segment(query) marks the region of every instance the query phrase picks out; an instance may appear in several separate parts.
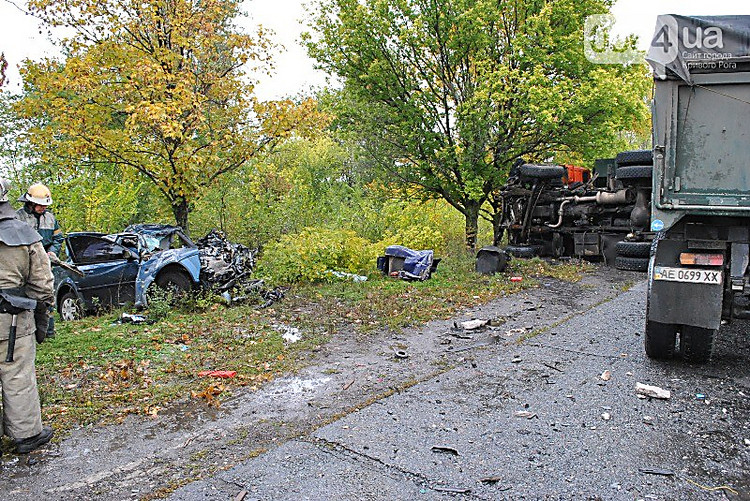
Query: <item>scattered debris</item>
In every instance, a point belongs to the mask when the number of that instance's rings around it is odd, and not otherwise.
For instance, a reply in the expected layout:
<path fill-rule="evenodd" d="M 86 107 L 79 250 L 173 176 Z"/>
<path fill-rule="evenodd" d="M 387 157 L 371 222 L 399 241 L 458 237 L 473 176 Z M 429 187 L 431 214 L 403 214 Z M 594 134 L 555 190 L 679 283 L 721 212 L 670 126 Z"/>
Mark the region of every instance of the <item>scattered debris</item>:
<path fill-rule="evenodd" d="M 495 246 L 487 246 L 482 248 L 477 252 L 475 268 L 476 272 L 483 274 L 494 275 L 495 273 L 504 271 L 507 265 L 508 259 L 508 255 L 501 249 Z"/>
<path fill-rule="evenodd" d="M 199 252 L 201 269 L 200 274 L 201 283 L 210 290 L 222 296 L 228 305 L 247 301 L 253 298 L 264 300 L 258 308 L 265 308 L 284 297 L 286 289 L 282 288 L 266 289 L 264 281 L 252 278 L 255 264 L 255 256 L 256 252 L 241 244 L 230 242 L 224 233 L 214 228 L 207 235 L 196 242 Z"/>
<path fill-rule="evenodd" d="M 526 329 L 522 327 L 520 328 L 516 328 L 510 329 L 505 332 L 505 335 L 509 337 L 516 335 L 525 334 L 526 330 Z"/>
<path fill-rule="evenodd" d="M 522 358 L 519 356 L 515 356 L 511 361 L 511 363 L 518 363 L 522 362 Z"/>
<path fill-rule="evenodd" d="M 530 419 L 537 417 L 538 419 L 538 414 L 528 411 L 516 411 L 514 414 L 515 417 Z"/>
<path fill-rule="evenodd" d="M 487 484 L 494 484 L 503 480 L 503 477 L 502 477 L 498 475 L 496 476 L 484 477 L 479 479 L 479 482 Z"/>
<path fill-rule="evenodd" d="M 696 400 L 704 400 L 706 399 L 706 395 L 701 393 L 697 393 L 695 396 Z"/>
<path fill-rule="evenodd" d="M 554 365 L 543 362 L 542 361 L 542 365 L 544 365 L 544 366 L 562 373 L 565 372 L 561 369 L 560 369 Z"/>
<path fill-rule="evenodd" d="M 645 415 L 647 416 L 643 416 L 642 420 L 644 424 L 651 425 L 653 425 L 654 419 L 652 416 Z"/>
<path fill-rule="evenodd" d="M 609 381 L 611 378 L 611 372 L 610 370 L 606 370 L 600 375 L 600 379 L 604 381 Z"/>
<path fill-rule="evenodd" d="M 743 440 L 745 446 L 750 446 L 750 439 L 747 439 L 747 438 Z"/>
<path fill-rule="evenodd" d="M 351 380 L 344 384 L 342 388 L 342 390 L 346 391 L 347 390 L 355 383 L 355 379 L 351 379 Z"/>
<path fill-rule="evenodd" d="M 636 390 L 637 394 L 659 399 L 671 399 L 671 393 L 669 390 L 665 390 L 656 386 L 647 385 L 636 382 Z"/>
<path fill-rule="evenodd" d="M 602 412 L 601 416 L 604 421 L 608 421 L 611 420 L 611 414 L 607 412 L 603 413 Z"/>
<path fill-rule="evenodd" d="M 455 456 L 459 456 L 459 452 L 455 448 L 448 446 L 437 445 L 431 447 L 431 451 L 433 452 L 440 453 L 446 453 L 451 454 Z"/>
<path fill-rule="evenodd" d="M 459 494 L 467 494 L 471 493 L 471 489 L 469 488 L 462 488 L 446 487 L 442 487 L 434 486 L 436 487 L 432 487 L 432 489 L 438 492 L 454 493 Z"/>
<path fill-rule="evenodd" d="M 394 350 L 394 356 L 398 359 L 405 359 L 409 358 L 409 354 L 404 350 Z"/>
<path fill-rule="evenodd" d="M 302 337 L 301 331 L 295 327 L 285 325 L 273 324 L 272 327 L 277 331 L 282 333 L 282 339 L 289 343 L 294 343 L 300 340 Z"/>
<path fill-rule="evenodd" d="M 199 372 L 198 375 L 200 377 L 207 377 L 228 378 L 232 378 L 236 376 L 237 372 L 233 370 L 205 370 Z"/>
<path fill-rule="evenodd" d="M 134 314 L 123 312 L 121 316 L 118 321 L 118 323 L 123 324 L 149 324 L 154 323 L 146 315 Z"/>
<path fill-rule="evenodd" d="M 664 469 L 658 468 L 639 468 L 639 472 L 641 473 L 654 475 L 667 476 L 673 476 L 676 474 L 671 470 Z"/>
<path fill-rule="evenodd" d="M 332 270 L 326 270 L 324 273 L 332 276 L 336 278 L 345 279 L 351 281 L 355 283 L 359 283 L 367 281 L 368 277 L 367 276 L 359 275 L 351 273 Z"/>
<path fill-rule="evenodd" d="M 465 330 L 475 330 L 489 325 L 490 321 L 488 320 L 476 319 L 472 319 L 472 320 L 461 322 L 461 327 Z"/>
<path fill-rule="evenodd" d="M 418 280 L 423 281 L 429 279 L 436 270 L 440 259 L 434 259 L 433 250 L 414 250 L 398 245 L 391 245 L 386 248 L 385 256 L 380 256 L 377 261 L 378 267 L 383 273 L 389 276 L 395 276 L 404 280 Z"/>
<path fill-rule="evenodd" d="M 234 501 L 244 501 L 248 493 L 248 491 L 246 490 L 242 490 L 235 496 Z"/>
<path fill-rule="evenodd" d="M 522 281 L 522 277 L 518 276 L 514 276 L 510 278 L 511 283 L 512 282 L 520 282 Z"/>

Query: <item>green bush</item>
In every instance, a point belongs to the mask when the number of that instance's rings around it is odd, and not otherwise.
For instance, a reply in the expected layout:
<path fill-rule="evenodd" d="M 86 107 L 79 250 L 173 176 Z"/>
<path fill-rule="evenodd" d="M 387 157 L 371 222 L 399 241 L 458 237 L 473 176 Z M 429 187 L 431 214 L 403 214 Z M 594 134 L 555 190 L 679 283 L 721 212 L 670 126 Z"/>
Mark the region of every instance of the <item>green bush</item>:
<path fill-rule="evenodd" d="M 378 250 L 368 241 L 350 230 L 333 229 L 310 227 L 295 235 L 285 235 L 279 240 L 267 246 L 259 263 L 259 273 L 268 275 L 278 282 L 284 283 L 303 282 L 330 281 L 335 279 L 328 271 L 330 270 L 358 274 L 365 274 L 375 269 L 375 258 Z"/>

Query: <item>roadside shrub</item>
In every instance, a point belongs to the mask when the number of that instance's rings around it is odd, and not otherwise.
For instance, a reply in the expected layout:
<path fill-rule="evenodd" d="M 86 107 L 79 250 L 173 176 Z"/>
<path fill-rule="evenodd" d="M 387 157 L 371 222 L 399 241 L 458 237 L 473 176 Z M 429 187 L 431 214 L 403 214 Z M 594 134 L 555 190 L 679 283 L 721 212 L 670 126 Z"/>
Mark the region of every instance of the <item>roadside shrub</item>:
<path fill-rule="evenodd" d="M 376 249 L 371 243 L 350 230 L 332 229 L 312 227 L 304 229 L 300 234 L 285 235 L 279 240 L 267 246 L 259 262 L 259 272 L 271 276 L 275 281 L 283 283 L 329 281 L 334 280 L 328 270 L 359 274 L 365 274 L 375 268 Z"/>

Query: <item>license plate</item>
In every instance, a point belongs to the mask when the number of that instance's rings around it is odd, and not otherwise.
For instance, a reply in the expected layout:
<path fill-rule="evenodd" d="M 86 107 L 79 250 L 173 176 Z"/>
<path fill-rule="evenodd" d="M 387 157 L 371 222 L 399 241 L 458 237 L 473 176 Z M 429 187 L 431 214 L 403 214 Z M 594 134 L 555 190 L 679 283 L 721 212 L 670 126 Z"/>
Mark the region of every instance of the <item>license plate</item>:
<path fill-rule="evenodd" d="M 699 269 L 656 266 L 654 269 L 654 280 L 660 280 L 682 282 L 720 285 L 722 282 L 722 270 L 717 270 Z"/>

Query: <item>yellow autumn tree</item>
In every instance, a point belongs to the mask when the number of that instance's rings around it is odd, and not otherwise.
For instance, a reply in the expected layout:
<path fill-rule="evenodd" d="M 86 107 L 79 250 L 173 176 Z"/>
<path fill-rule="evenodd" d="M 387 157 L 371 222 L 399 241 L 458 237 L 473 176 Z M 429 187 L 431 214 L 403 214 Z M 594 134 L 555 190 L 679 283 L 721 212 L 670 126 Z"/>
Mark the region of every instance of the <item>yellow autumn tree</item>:
<path fill-rule="evenodd" d="M 17 109 L 32 122 L 27 138 L 41 161 L 60 169 L 117 165 L 138 171 L 157 186 L 171 206 L 176 223 L 187 229 L 190 205 L 223 174 L 237 168 L 296 131 L 303 135 L 316 127 L 321 119 L 313 100 L 259 102 L 254 95 L 252 82 L 245 70 L 268 71 L 272 46 L 261 28 L 253 36 L 242 32 L 234 21 L 240 13 L 238 0 L 32 0 L 28 8 L 51 25 L 67 25 L 74 35 L 63 41 L 65 61 L 26 62 L 23 72 L 26 89 Z"/>

